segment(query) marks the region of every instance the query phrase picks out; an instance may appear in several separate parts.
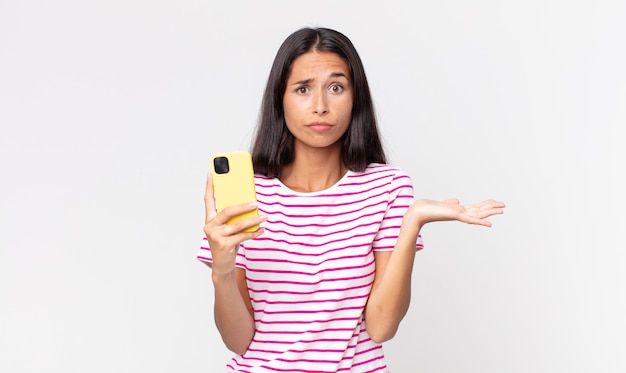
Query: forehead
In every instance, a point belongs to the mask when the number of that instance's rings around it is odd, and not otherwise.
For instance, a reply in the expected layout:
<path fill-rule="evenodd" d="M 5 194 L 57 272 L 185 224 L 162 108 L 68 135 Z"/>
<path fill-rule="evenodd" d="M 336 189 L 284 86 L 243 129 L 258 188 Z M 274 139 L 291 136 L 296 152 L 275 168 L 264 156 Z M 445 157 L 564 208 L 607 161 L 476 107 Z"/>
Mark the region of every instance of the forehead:
<path fill-rule="evenodd" d="M 337 73 L 341 73 L 350 79 L 349 69 L 345 60 L 335 53 L 329 52 L 310 51 L 298 57 L 294 60 L 289 78 L 290 79 L 312 78 L 316 76 L 323 76 Z"/>

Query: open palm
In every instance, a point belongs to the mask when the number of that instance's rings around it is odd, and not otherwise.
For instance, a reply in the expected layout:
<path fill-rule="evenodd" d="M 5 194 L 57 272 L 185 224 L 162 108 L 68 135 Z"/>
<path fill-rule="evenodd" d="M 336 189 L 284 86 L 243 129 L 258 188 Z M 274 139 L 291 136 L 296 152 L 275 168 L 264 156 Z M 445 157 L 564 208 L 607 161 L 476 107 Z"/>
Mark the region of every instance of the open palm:
<path fill-rule="evenodd" d="M 503 214 L 504 203 L 491 199 L 480 202 L 475 204 L 461 205 L 458 199 L 450 199 L 443 201 L 437 201 L 425 199 L 421 199 L 415 201 L 409 208 L 405 216 L 405 223 L 408 224 L 422 226 L 427 223 L 439 221 L 458 221 L 470 224 L 480 225 L 490 227 L 492 223 L 485 219 L 496 214 Z"/>

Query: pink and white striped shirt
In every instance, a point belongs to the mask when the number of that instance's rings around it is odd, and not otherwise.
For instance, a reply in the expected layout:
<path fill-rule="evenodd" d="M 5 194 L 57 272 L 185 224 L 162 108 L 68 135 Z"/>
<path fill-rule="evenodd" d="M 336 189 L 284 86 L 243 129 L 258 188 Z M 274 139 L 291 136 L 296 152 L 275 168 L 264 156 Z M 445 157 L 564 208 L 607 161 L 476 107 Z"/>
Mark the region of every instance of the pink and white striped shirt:
<path fill-rule="evenodd" d="M 227 365 L 227 371 L 255 373 L 266 372 L 318 373 L 345 372 L 388 372 L 381 345 L 371 340 L 365 328 L 364 310 L 374 279 L 375 272 L 374 251 L 393 250 L 398 236 L 403 215 L 413 200 L 413 187 L 409 176 L 397 167 L 381 164 L 372 164 L 363 172 L 348 171 L 340 181 L 327 190 L 311 193 L 301 193 L 290 190 L 277 179 L 255 176 L 259 211 L 268 215 L 263 236 L 240 244 L 236 265 L 246 270 L 247 284 L 254 312 L 256 332 L 246 354 L 234 356 Z M 197 256 L 199 260 L 211 262 L 211 253 L 205 238 Z M 422 249 L 421 236 L 416 243 L 416 249 Z"/>

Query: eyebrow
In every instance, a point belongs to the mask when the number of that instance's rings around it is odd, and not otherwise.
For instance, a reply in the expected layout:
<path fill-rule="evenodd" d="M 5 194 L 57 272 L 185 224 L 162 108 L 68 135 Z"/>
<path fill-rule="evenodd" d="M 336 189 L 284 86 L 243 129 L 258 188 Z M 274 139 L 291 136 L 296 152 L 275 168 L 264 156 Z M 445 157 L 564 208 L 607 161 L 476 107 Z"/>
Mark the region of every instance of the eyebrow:
<path fill-rule="evenodd" d="M 310 83 L 314 81 L 316 79 L 312 78 L 308 78 L 300 81 L 295 82 L 291 85 L 305 85 Z M 330 78 L 343 77 L 347 80 L 349 81 L 348 77 L 343 73 L 341 72 L 334 72 L 330 74 Z"/>

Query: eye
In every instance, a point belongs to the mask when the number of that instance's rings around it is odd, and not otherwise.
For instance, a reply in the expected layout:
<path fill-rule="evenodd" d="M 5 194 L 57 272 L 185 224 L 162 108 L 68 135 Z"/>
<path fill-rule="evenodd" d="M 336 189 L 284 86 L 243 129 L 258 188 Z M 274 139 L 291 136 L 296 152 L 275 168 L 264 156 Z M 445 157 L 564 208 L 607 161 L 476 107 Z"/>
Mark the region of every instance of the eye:
<path fill-rule="evenodd" d="M 334 84 L 330 86 L 330 91 L 334 93 L 340 93 L 344 91 L 344 87 L 342 85 L 338 84 Z"/>
<path fill-rule="evenodd" d="M 295 89 L 295 92 L 299 94 L 305 94 L 309 92 L 309 88 L 305 86 L 300 86 Z"/>

